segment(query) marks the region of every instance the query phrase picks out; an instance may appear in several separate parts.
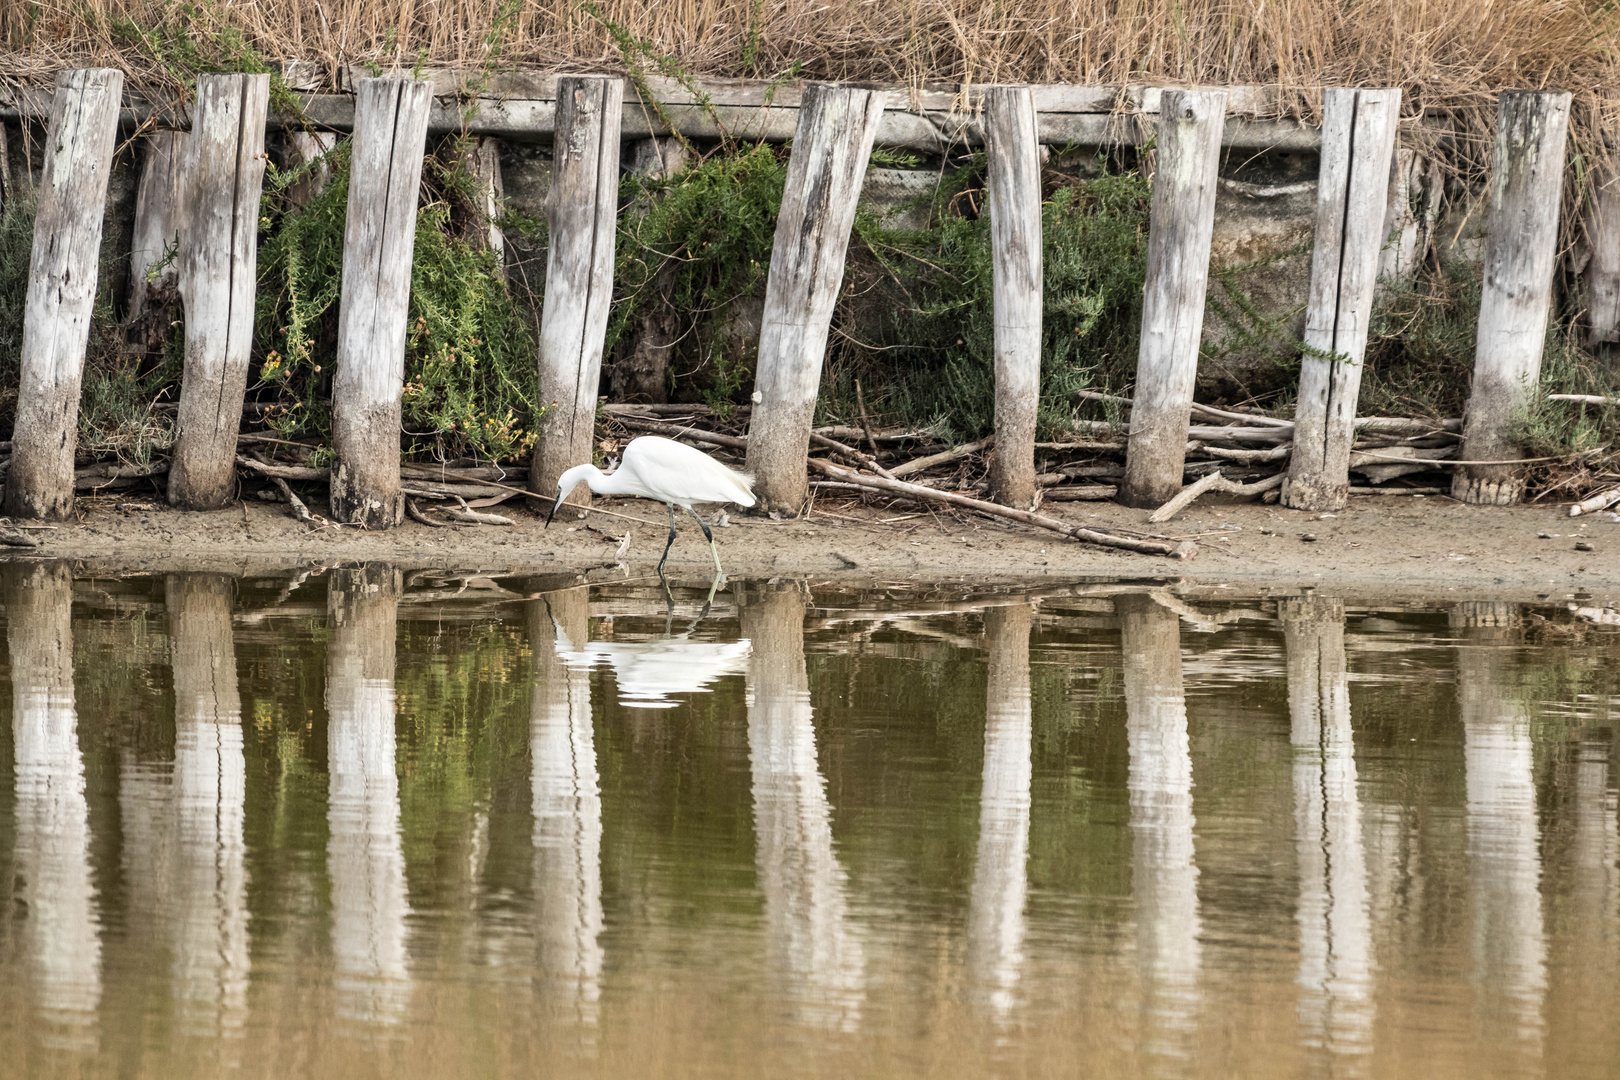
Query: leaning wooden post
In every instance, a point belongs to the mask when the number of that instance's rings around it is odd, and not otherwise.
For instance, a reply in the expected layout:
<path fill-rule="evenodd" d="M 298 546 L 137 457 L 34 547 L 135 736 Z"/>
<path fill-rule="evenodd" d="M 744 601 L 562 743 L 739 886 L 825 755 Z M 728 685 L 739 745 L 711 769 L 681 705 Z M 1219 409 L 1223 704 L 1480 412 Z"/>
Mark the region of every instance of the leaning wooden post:
<path fill-rule="evenodd" d="M 1390 171 L 1400 105 L 1399 89 L 1326 89 L 1312 267 L 1294 437 L 1288 472 L 1281 490 L 1281 502 L 1288 507 L 1320 511 L 1341 509 L 1347 501 L 1353 429 L 1381 249 L 1384 245 Z"/>
<path fill-rule="evenodd" d="M 1157 140 L 1158 164 L 1154 180 L 1142 327 L 1125 473 L 1117 500 L 1132 507 L 1157 507 L 1180 491 L 1200 340 L 1211 247 L 1218 164 L 1226 101 L 1225 91 L 1168 90 L 1163 93 Z"/>
<path fill-rule="evenodd" d="M 1516 91 L 1500 94 L 1474 372 L 1465 413 L 1461 460 L 1494 461 L 1523 457 L 1522 450 L 1511 439 L 1512 426 L 1534 393 L 1539 377 L 1558 242 L 1559 208 L 1571 94 Z M 1463 465 L 1453 474 L 1452 497 L 1471 504 L 1510 505 L 1521 500 L 1525 483 L 1522 465 Z"/>
<path fill-rule="evenodd" d="M 333 433 L 337 462 L 331 477 L 331 511 L 339 521 L 386 529 L 403 522 L 403 499 L 399 474 L 401 402 L 417 203 L 431 99 L 431 83 L 398 78 L 361 80 L 357 89 L 350 183 L 344 245 L 337 370 L 333 386 Z"/>
<path fill-rule="evenodd" d="M 186 510 L 218 510 L 232 503 L 236 492 L 235 457 L 253 336 L 257 277 L 257 241 L 269 83 L 269 75 L 207 75 L 198 77 L 192 135 L 187 142 L 185 164 L 187 198 L 179 284 L 185 311 L 185 350 L 176 439 L 168 482 L 168 502 Z"/>
<path fill-rule="evenodd" d="M 81 377 L 98 277 L 99 253 L 108 180 L 116 138 L 123 74 L 110 68 L 59 72 L 51 108 L 42 178 L 39 186 L 20 358 L 20 384 L 13 439 L 13 459 L 5 484 L 4 513 L 18 517 L 61 521 L 71 513 Z"/>
<path fill-rule="evenodd" d="M 985 114 L 992 247 L 996 442 L 990 470 L 990 491 L 995 500 L 1020 508 L 1031 508 L 1036 493 L 1035 430 L 1040 392 L 1043 302 L 1043 263 L 1040 160 L 1033 93 L 1029 87 L 992 87 L 986 91 Z"/>
<path fill-rule="evenodd" d="M 883 108 L 879 92 L 844 86 L 812 84 L 803 94 L 776 230 L 765 299 L 747 451 L 747 469 L 755 475 L 759 509 L 798 514 L 808 495 L 805 461 L 832 313 L 843 276 L 848 239 L 871 148 Z"/>
<path fill-rule="evenodd" d="M 591 461 L 602 355 L 611 300 L 616 231 L 623 83 L 621 79 L 569 77 L 558 80 L 553 178 L 548 197 L 549 242 L 546 287 L 539 346 L 539 387 L 542 401 L 551 407 L 541 422 L 530 469 L 530 490 L 554 497 L 561 474 L 570 467 Z M 579 484 L 569 502 L 588 506 L 589 489 Z"/>
<path fill-rule="evenodd" d="M 150 285 L 160 282 L 165 289 L 178 285 L 179 243 L 185 197 L 183 168 L 188 134 L 175 131 L 155 131 L 144 137 L 144 160 L 137 192 L 130 261 L 130 298 L 127 321 L 133 324 L 145 313 Z M 148 276 L 159 264 L 165 267 L 156 281 L 149 281 Z"/>

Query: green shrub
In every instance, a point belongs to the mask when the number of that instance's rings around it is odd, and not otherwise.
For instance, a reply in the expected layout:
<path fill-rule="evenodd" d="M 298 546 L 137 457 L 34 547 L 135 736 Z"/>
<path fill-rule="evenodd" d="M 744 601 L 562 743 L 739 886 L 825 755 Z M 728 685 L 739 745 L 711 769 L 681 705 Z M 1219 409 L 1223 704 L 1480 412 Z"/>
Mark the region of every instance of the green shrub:
<path fill-rule="evenodd" d="M 406 351 L 403 418 L 411 450 L 447 459 L 466 455 L 506 461 L 531 451 L 538 417 L 537 352 L 532 323 L 504 280 L 494 254 L 465 240 L 457 200 L 468 189 L 460 174 L 460 154 L 452 146 L 445 161 L 432 157 L 423 175 L 436 195 L 418 211 Z M 287 191 L 308 173 L 303 169 L 270 175 L 264 200 L 267 235 L 261 247 L 256 342 L 261 358 L 262 392 L 272 393 L 285 409 L 270 421 L 288 435 L 329 433 L 331 377 L 336 365 L 337 323 L 350 164 L 347 139 L 328 156 L 331 173 L 327 186 L 301 209 L 291 205 Z"/>

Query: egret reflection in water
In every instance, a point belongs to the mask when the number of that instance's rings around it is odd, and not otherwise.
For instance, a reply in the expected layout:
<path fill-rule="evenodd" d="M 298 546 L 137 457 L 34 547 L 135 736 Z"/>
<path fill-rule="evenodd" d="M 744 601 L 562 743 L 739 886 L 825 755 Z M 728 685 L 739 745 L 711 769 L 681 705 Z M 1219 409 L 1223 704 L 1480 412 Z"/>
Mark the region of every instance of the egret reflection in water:
<path fill-rule="evenodd" d="M 576 628 L 571 635 L 559 624 L 554 649 L 568 667 L 581 670 L 604 666 L 613 670 L 620 704 L 636 708 L 665 709 L 677 706 L 676 696 L 702 693 L 723 676 L 743 674 L 747 670 L 750 644 L 746 639 L 734 642 L 695 641 L 690 638 L 709 610 L 707 603 L 682 633 L 672 636 L 673 605 L 671 601 L 664 637 L 646 641 L 605 640 L 573 642 L 584 630 Z"/>

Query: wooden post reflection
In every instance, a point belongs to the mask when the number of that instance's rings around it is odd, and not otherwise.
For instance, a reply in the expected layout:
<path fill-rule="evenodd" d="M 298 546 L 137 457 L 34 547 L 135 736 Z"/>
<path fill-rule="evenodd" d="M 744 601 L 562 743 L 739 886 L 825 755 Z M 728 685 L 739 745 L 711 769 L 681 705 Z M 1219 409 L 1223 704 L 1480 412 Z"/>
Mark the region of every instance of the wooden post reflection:
<path fill-rule="evenodd" d="M 825 783 L 819 771 L 803 641 L 805 598 L 794 586 L 784 588 L 766 587 L 741 609 L 741 629 L 752 648 L 747 677 L 748 729 L 759 881 L 765 898 L 771 956 L 806 1022 L 849 1031 L 857 1028 L 865 995 L 865 958 L 861 944 L 847 923 L 846 874 L 834 855 Z"/>
<path fill-rule="evenodd" d="M 96 890 L 91 877 L 85 769 L 78 738 L 74 695 L 71 620 L 72 581 L 66 564 L 8 564 L 2 569 L 12 681 L 16 795 L 15 902 L 24 912 L 22 936 L 46 1045 L 89 1052 L 97 1047 L 97 1012 L 101 996 L 100 935 Z"/>
<path fill-rule="evenodd" d="M 1457 694 L 1465 741 L 1467 820 L 1477 1031 L 1482 1059 L 1502 1065 L 1509 1054 L 1527 1062 L 1541 1059 L 1544 1034 L 1542 1007 L 1546 986 L 1544 925 L 1540 890 L 1539 829 L 1535 799 L 1532 744 L 1528 711 L 1510 684 L 1512 627 L 1517 620 L 1517 605 L 1501 603 L 1464 603 L 1454 606 L 1450 618 L 1459 635 L 1457 659 Z"/>
<path fill-rule="evenodd" d="M 207 1036 L 239 1032 L 245 1020 L 250 962 L 244 840 L 245 764 L 231 614 L 234 589 L 233 579 L 220 574 L 170 575 L 166 582 L 166 606 L 170 623 L 171 662 L 176 703 L 176 744 L 173 780 L 176 821 L 174 853 L 176 876 L 172 897 L 173 981 L 180 1031 Z"/>
<path fill-rule="evenodd" d="M 328 871 L 331 891 L 333 952 L 338 1015 L 368 1024 L 387 1025 L 402 1021 L 411 994 L 406 959 L 406 921 L 409 915 L 401 837 L 399 788 L 396 767 L 395 660 L 399 577 L 391 568 L 332 571 L 329 576 L 326 704 L 328 713 L 329 794 Z"/>
<path fill-rule="evenodd" d="M 589 635 L 589 593 L 583 588 L 552 592 L 530 605 L 530 637 L 535 671 L 531 707 L 531 749 L 534 867 L 539 963 L 542 981 L 580 1023 L 596 1024 L 604 955 L 598 939 L 603 924 L 600 860 L 602 836 L 601 801 L 592 723 L 590 669 L 566 666 L 560 654 L 583 646 Z"/>
<path fill-rule="evenodd" d="M 988 608 L 983 615 L 988 666 L 986 720 L 979 834 L 968 928 L 968 953 L 971 976 L 999 1018 L 1006 1019 L 1014 1009 L 1023 966 L 1024 914 L 1031 801 L 1030 607 L 1022 605 Z"/>
<path fill-rule="evenodd" d="M 1299 880 L 1298 920 L 1300 929 L 1299 1012 L 1304 1044 L 1336 1055 L 1365 1055 L 1371 1051 L 1374 1014 L 1367 875 L 1351 724 L 1342 600 L 1307 598 L 1283 601 L 1280 606 L 1286 644 Z"/>
<path fill-rule="evenodd" d="M 1133 849 L 1133 888 L 1136 910 L 1137 963 L 1142 986 L 1143 1044 L 1151 1058 L 1174 1059 L 1183 1066 L 1192 1056 L 1200 1009 L 1201 929 L 1194 850 L 1191 764 L 1184 695 L 1178 616 L 1145 596 L 1122 596 L 1115 601 L 1120 618 L 1130 763 L 1128 781 Z"/>

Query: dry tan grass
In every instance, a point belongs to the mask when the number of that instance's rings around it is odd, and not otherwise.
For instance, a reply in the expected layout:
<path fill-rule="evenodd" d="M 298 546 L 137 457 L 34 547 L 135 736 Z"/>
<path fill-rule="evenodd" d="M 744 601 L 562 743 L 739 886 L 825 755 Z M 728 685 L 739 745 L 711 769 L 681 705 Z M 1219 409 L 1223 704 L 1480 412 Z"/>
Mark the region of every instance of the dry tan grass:
<path fill-rule="evenodd" d="M 797 65 L 804 77 L 949 84 L 1003 82 L 1242 84 L 1277 87 L 1278 111 L 1313 119 L 1323 85 L 1399 85 L 1406 94 L 1406 142 L 1432 146 L 1444 140 L 1443 158 L 1455 172 L 1479 175 L 1487 163 L 1497 90 L 1512 88 L 1566 89 L 1576 94 L 1573 152 L 1587 162 L 1613 155 L 1600 133 L 1620 130 L 1620 105 L 1604 97 L 1620 73 L 1620 2 L 1611 0 L 807 0 L 389 0 L 116 0 L 0 0 L 0 75 L 39 80 L 67 64 L 114 63 L 138 81 L 165 82 L 163 67 L 110 28 L 120 19 L 146 27 L 179 26 L 196 42 L 218 41 L 220 30 L 234 29 L 258 52 L 271 60 L 312 60 L 329 66 L 362 63 L 483 66 L 495 41 L 502 64 L 615 71 L 625 64 L 604 21 L 611 22 L 696 75 L 771 77 Z"/>
<path fill-rule="evenodd" d="M 898 81 L 1119 83 L 1132 82 L 1264 84 L 1304 90 L 1327 84 L 1399 85 L 1426 108 L 1465 108 L 1505 87 L 1594 89 L 1611 75 L 1620 19 L 1614 0 L 1020 0 L 600 0 L 601 14 L 694 72 L 712 75 L 770 75 L 798 61 L 807 77 Z M 544 66 L 617 66 L 620 58 L 604 25 L 577 0 L 392 0 L 236 0 L 187 8 L 168 0 L 0 0 L 0 36 L 11 53 L 6 64 L 36 69 L 129 52 L 107 28 L 114 19 L 130 19 L 143 26 L 184 25 L 203 36 L 210 27 L 235 26 L 265 57 L 347 63 L 368 61 L 478 64 L 503 13 L 511 16 L 503 50 L 511 61 Z"/>

